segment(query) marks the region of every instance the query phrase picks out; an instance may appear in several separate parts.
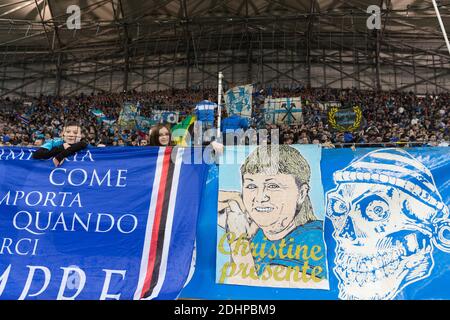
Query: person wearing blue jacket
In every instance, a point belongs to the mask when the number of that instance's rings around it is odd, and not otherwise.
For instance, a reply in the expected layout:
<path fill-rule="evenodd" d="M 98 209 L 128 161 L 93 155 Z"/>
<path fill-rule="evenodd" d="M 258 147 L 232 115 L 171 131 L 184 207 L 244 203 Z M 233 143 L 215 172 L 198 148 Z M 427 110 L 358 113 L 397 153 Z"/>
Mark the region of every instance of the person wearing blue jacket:
<path fill-rule="evenodd" d="M 62 134 L 62 138 L 57 138 L 46 141 L 41 147 L 33 153 L 33 159 L 48 159 L 53 158 L 53 162 L 56 167 L 61 165 L 63 163 L 64 159 L 86 148 L 88 145 L 86 142 L 81 140 L 82 136 L 82 129 L 78 123 L 74 122 L 69 122 L 64 126 Z"/>
<path fill-rule="evenodd" d="M 194 111 L 196 116 L 197 120 L 194 125 L 194 144 L 199 145 L 206 145 L 210 143 L 212 138 L 210 135 L 212 133 L 207 131 L 213 128 L 214 124 L 215 116 L 215 111 L 217 107 L 218 107 L 216 103 L 207 100 L 208 96 L 204 96 L 205 99 L 197 104 Z"/>
<path fill-rule="evenodd" d="M 225 132 L 228 130 L 236 130 L 240 129 L 247 130 L 249 126 L 248 120 L 236 114 L 226 118 L 221 121 L 221 127 L 223 132 Z"/>
<path fill-rule="evenodd" d="M 221 128 L 222 134 L 224 138 L 223 140 L 225 144 L 231 145 L 234 144 L 234 137 L 237 135 L 236 130 L 242 129 L 243 130 L 247 130 L 249 127 L 249 123 L 247 119 L 236 114 L 229 116 L 221 121 Z"/>
<path fill-rule="evenodd" d="M 215 117 L 215 109 L 217 108 L 217 104 L 208 100 L 204 100 L 202 101 L 196 105 L 195 109 L 195 113 L 197 118 L 197 121 L 200 121 L 206 123 L 213 124 Z"/>

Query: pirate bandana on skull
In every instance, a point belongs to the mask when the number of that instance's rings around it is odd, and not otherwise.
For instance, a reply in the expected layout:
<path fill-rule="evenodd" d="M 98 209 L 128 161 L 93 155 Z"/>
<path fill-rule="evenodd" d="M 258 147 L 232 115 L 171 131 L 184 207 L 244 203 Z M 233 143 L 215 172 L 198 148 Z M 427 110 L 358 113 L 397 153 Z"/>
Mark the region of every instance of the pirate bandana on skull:
<path fill-rule="evenodd" d="M 336 188 L 327 194 L 327 216 L 332 222 L 334 228 L 333 235 L 336 243 L 334 272 L 339 280 L 339 299 L 392 299 L 406 286 L 429 276 L 434 264 L 432 252 L 435 248 L 450 253 L 450 239 L 448 235 L 450 228 L 449 211 L 437 189 L 430 171 L 421 163 L 404 150 L 398 149 L 382 149 L 370 153 L 341 170 L 334 173 Z"/>

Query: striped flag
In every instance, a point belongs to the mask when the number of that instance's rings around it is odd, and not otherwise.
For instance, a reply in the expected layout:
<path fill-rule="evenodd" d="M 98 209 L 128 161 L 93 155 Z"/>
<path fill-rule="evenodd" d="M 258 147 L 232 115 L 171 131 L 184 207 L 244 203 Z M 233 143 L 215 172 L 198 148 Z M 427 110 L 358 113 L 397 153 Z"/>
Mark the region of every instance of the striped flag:
<path fill-rule="evenodd" d="M 23 124 L 28 125 L 29 125 L 30 121 L 29 117 L 24 113 L 22 114 L 18 114 L 16 115 L 17 117 Z"/>
<path fill-rule="evenodd" d="M 192 190 L 190 182 L 194 172 L 189 172 L 192 165 L 188 166 L 183 164 L 183 160 L 192 155 L 184 148 L 161 148 L 158 155 L 146 231 L 138 284 L 134 299 L 174 299 L 183 287 L 189 275 L 195 239 L 196 215 L 189 207 L 198 209 L 201 193 L 197 190 Z"/>

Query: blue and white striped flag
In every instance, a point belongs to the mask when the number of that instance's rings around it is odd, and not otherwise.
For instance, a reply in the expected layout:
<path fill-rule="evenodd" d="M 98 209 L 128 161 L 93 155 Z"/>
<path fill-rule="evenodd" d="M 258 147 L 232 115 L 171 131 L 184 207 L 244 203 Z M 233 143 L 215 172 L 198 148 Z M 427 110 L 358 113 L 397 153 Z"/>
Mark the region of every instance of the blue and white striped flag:
<path fill-rule="evenodd" d="M 17 117 L 23 124 L 28 125 L 29 125 L 30 121 L 30 119 L 28 115 L 24 113 L 22 114 L 17 114 Z"/>

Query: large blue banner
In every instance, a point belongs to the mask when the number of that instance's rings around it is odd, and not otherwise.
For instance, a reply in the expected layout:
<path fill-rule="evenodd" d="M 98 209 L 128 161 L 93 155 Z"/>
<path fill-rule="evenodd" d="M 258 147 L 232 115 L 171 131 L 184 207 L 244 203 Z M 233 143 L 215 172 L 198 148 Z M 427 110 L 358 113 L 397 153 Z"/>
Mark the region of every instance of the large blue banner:
<path fill-rule="evenodd" d="M 363 149 L 352 151 L 348 149 L 338 150 L 323 150 L 322 168 L 324 188 L 327 193 L 327 207 L 326 236 L 329 253 L 329 261 L 335 278 L 334 293 L 341 299 L 449 299 L 450 271 L 448 267 L 450 260 L 450 220 L 449 216 L 450 192 L 449 174 L 450 170 L 450 150 L 446 148 L 413 148 L 411 149 Z"/>
<path fill-rule="evenodd" d="M 67 159 L 61 167 L 54 168 L 52 161 L 31 160 L 32 149 L 24 148 L 0 148 L 0 299 L 175 299 L 187 280 L 191 262 L 196 230 L 197 215 L 207 170 L 206 164 L 191 164 L 192 149 L 173 148 L 102 148 L 88 149 Z"/>
<path fill-rule="evenodd" d="M 450 299 L 450 291 L 446 289 L 450 283 L 450 220 L 448 207 L 450 203 L 450 183 L 448 178 L 450 170 L 450 150 L 446 148 L 412 148 L 408 149 L 342 149 L 322 150 L 321 169 L 326 211 L 324 237 L 326 242 L 330 290 L 322 290 L 241 286 L 227 284 L 218 284 L 215 280 L 217 243 L 211 240 L 211 232 L 216 229 L 217 215 L 218 169 L 212 167 L 205 191 L 209 196 L 203 200 L 197 237 L 197 256 L 196 271 L 191 281 L 181 293 L 183 298 L 229 299 L 430 299 Z"/>

